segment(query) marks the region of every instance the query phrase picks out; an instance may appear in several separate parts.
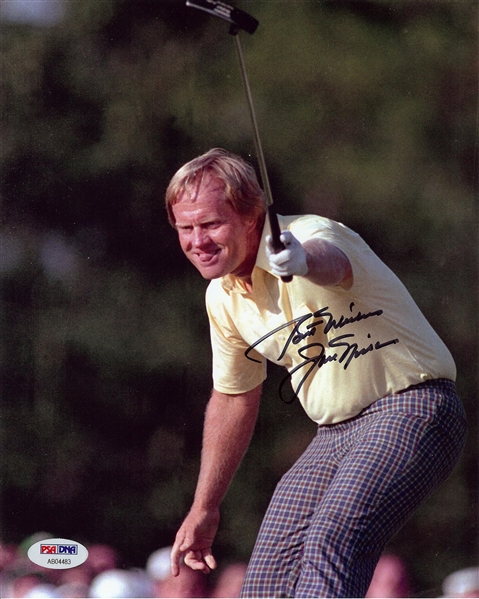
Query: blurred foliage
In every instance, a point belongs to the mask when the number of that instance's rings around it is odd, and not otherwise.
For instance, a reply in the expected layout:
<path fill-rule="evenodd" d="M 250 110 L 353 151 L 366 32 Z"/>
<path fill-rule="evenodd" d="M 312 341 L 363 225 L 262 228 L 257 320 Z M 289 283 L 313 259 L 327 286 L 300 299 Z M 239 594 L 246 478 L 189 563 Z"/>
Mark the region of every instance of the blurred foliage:
<path fill-rule="evenodd" d="M 184 260 L 164 212 L 163 194 L 170 177 L 183 162 L 214 146 L 224 146 L 255 161 L 251 130 L 234 47 L 226 24 L 174 1 L 105 0 L 66 1 L 66 19 L 46 28 L 1 21 L 1 222 L 0 236 L 2 412 L 2 526 L 4 539 L 17 543 L 37 529 L 87 542 L 110 542 L 122 552 L 124 563 L 142 566 L 151 550 L 170 543 L 194 492 L 201 442 L 202 416 L 211 386 L 208 328 L 202 299 L 206 285 Z M 313 1 L 245 0 L 241 6 L 261 21 L 257 34 L 241 37 L 273 189 L 281 213 L 314 212 L 340 220 L 356 230 L 399 275 L 454 354 L 459 370 L 458 386 L 470 417 L 469 447 L 454 475 L 405 527 L 390 546 L 410 564 L 421 596 L 437 593 L 443 575 L 478 561 L 477 396 L 477 273 L 477 2 Z M 284 406 L 277 396 L 278 373 L 272 366 L 254 441 L 225 501 L 217 548 L 219 555 L 247 560 L 263 513 L 276 481 L 303 449 L 315 429 L 297 405 Z"/>

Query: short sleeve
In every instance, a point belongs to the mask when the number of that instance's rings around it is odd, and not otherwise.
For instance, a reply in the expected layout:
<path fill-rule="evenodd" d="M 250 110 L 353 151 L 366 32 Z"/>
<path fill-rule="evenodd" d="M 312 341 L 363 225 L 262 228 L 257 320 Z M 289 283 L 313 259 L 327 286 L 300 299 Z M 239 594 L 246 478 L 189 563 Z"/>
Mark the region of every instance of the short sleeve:
<path fill-rule="evenodd" d="M 234 324 L 233 318 L 228 312 L 227 308 L 217 296 L 225 293 L 215 285 L 209 285 L 206 297 L 206 305 L 210 326 L 213 368 L 213 378 L 214 388 L 220 392 L 230 394 L 244 393 L 254 388 L 263 382 L 266 377 L 266 359 L 254 350 L 248 351 L 248 358 L 245 354 L 249 346 L 241 336 Z"/>

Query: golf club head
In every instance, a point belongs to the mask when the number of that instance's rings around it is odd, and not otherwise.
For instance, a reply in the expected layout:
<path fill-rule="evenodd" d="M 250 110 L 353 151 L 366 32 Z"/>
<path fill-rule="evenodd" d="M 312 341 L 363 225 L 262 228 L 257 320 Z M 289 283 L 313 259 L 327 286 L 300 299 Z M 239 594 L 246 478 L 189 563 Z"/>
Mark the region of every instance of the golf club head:
<path fill-rule="evenodd" d="M 258 27 L 259 23 L 256 19 L 247 13 L 223 2 L 218 0 L 186 0 L 186 5 L 206 12 L 212 15 L 220 18 L 228 22 L 234 27 L 245 31 L 250 34 L 254 33 Z"/>

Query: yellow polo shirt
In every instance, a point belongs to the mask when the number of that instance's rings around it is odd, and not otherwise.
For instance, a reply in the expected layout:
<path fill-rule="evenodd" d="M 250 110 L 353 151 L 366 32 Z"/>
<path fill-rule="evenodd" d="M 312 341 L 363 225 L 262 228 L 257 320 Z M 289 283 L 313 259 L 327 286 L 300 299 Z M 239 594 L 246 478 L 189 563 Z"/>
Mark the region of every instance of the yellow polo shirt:
<path fill-rule="evenodd" d="M 456 370 L 451 354 L 419 309 L 402 283 L 357 234 L 342 224 L 318 215 L 279 217 L 281 230 L 289 229 L 301 243 L 313 238 L 321 238 L 332 243 L 346 254 L 352 266 L 354 280 L 350 290 L 337 286 L 322 287 L 296 275 L 290 283 L 284 283 L 270 272 L 265 250 L 265 237 L 270 231 L 266 223 L 252 276 L 253 293 L 248 293 L 241 282 L 231 275 L 211 281 L 206 291 L 206 303 L 210 324 L 213 359 L 213 387 L 222 393 L 235 394 L 251 390 L 266 378 L 267 359 L 285 367 L 285 378 L 279 391 L 285 401 L 299 399 L 309 417 L 319 424 L 333 424 L 352 417 L 380 398 L 429 379 L 444 378 L 455 380 Z"/>

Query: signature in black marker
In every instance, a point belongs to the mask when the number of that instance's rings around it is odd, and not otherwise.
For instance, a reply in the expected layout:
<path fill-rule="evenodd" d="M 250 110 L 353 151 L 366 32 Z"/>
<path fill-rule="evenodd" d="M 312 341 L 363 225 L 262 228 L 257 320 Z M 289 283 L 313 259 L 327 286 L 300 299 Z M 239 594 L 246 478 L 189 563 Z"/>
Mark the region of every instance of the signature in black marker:
<path fill-rule="evenodd" d="M 397 338 L 382 342 L 378 341 L 369 343 L 366 347 L 361 347 L 354 341 L 355 333 L 350 333 L 331 338 L 328 342 L 326 347 L 321 343 L 310 343 L 298 348 L 297 353 L 304 360 L 290 371 L 281 382 L 279 391 L 281 399 L 286 403 L 293 403 L 305 382 L 315 369 L 320 368 L 328 363 L 337 362 L 346 370 L 352 361 L 369 353 L 399 342 Z M 364 314 L 360 312 L 353 316 L 349 317 L 342 315 L 336 320 L 327 306 L 313 313 L 309 313 L 292 320 L 278 327 L 258 340 L 245 351 L 246 358 L 256 362 L 260 362 L 249 356 L 250 351 L 266 339 L 284 328 L 294 325 L 293 329 L 285 343 L 277 360 L 281 360 L 291 344 L 297 345 L 303 340 L 314 336 L 319 325 L 324 325 L 324 335 L 332 330 L 336 330 L 359 321 L 374 317 L 379 317 L 384 313 L 381 309 Z M 293 389 L 293 396 L 290 400 L 284 398 L 284 386 L 299 369 L 307 367 L 296 389 Z M 330 349 L 342 348 L 337 352 L 326 354 L 326 348 Z M 355 303 L 350 303 L 351 313 Z M 309 354 L 313 351 L 315 355 L 306 355 L 307 350 Z M 368 334 L 369 340 L 372 335 Z"/>

